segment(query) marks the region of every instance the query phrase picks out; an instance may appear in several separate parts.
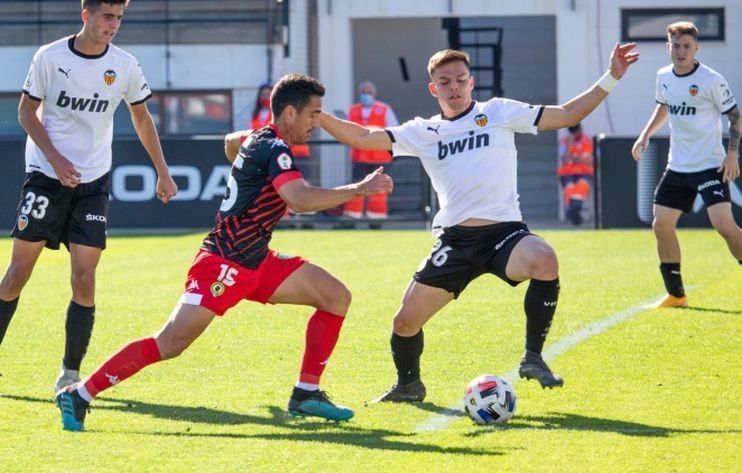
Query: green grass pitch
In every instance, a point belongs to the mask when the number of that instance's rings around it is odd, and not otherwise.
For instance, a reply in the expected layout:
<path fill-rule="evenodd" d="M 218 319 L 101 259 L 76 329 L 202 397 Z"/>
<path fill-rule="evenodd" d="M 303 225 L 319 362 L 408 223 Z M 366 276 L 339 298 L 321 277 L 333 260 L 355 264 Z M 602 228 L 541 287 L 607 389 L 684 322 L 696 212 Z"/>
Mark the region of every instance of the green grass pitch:
<path fill-rule="evenodd" d="M 272 246 L 281 252 L 301 255 L 326 268 L 347 284 L 355 296 L 339 342 L 322 382 L 336 401 L 356 409 L 356 418 L 344 424 L 290 417 L 284 409 L 299 367 L 308 308 L 243 303 L 218 320 L 181 357 L 149 367 L 96 399 L 83 434 L 63 432 L 51 389 L 63 352 L 64 314 L 70 296 L 68 253 L 44 251 L 0 350 L 0 471 L 310 471 L 452 472 L 465 471 L 741 471 L 742 421 L 742 269 L 728 252 L 722 239 L 711 230 L 681 230 L 684 280 L 689 292 L 690 309 L 636 309 L 664 294 L 651 230 L 629 231 L 542 231 L 559 255 L 562 293 L 547 348 L 594 323 L 629 310 L 633 316 L 571 346 L 549 363 L 566 380 L 563 390 L 542 390 L 535 381 L 517 383 L 518 411 L 506 427 L 477 427 L 461 415 L 445 410 L 459 402 L 468 381 L 481 373 L 503 374 L 515 368 L 522 351 L 525 322 L 522 307 L 525 284 L 514 289 L 492 276 L 483 276 L 427 324 L 422 369 L 429 397 L 420 405 L 364 405 L 396 380 L 388 344 L 392 318 L 408 280 L 434 242 L 426 231 L 278 231 Z M 160 237 L 112 237 L 99 266 L 96 327 L 82 374 L 90 372 L 128 340 L 151 334 L 161 327 L 182 292 L 185 274 L 203 234 Z M 0 261 L 8 262 L 11 241 L 0 239 Z"/>

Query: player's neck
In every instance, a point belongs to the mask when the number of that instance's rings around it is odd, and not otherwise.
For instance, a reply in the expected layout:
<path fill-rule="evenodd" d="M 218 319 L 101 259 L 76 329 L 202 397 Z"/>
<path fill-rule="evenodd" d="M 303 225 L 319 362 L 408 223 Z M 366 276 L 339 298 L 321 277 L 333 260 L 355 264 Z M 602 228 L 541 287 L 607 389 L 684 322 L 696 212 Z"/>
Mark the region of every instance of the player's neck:
<path fill-rule="evenodd" d="M 459 117 L 463 114 L 465 114 L 472 109 L 474 104 L 474 100 L 471 100 L 466 106 L 459 109 L 455 109 L 447 107 L 441 107 L 441 117 L 447 120 L 451 120 Z"/>
<path fill-rule="evenodd" d="M 75 50 L 86 55 L 95 56 L 103 54 L 108 46 L 108 42 L 98 42 L 93 40 L 84 28 L 76 36 L 74 40 L 73 46 Z"/>
<path fill-rule="evenodd" d="M 270 125 L 275 129 L 277 133 L 277 137 L 287 144 L 292 145 L 297 144 L 292 141 L 288 132 L 288 126 L 280 120 L 276 121 L 271 121 Z"/>
<path fill-rule="evenodd" d="M 676 75 L 680 76 L 684 76 L 689 74 L 693 72 L 698 65 L 698 61 L 693 61 L 690 65 L 684 66 L 678 66 L 673 63 L 673 70 Z"/>

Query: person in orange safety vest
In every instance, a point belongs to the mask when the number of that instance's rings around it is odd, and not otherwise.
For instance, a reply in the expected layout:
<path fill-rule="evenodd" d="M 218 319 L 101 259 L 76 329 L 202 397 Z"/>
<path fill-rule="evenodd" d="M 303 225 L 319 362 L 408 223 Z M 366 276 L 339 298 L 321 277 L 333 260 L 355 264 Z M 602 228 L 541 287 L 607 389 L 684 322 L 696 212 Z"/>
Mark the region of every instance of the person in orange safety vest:
<path fill-rule="evenodd" d="M 391 107 L 386 103 L 376 100 L 377 90 L 373 83 L 366 81 L 358 85 L 359 102 L 350 107 L 348 114 L 348 120 L 365 126 L 384 128 L 398 125 L 397 117 Z M 380 219 L 388 217 L 388 209 L 387 194 L 382 193 L 369 196 L 365 199 L 361 197 L 350 201 L 345 204 L 343 214 L 355 218 L 360 218 L 364 216 L 364 209 L 366 217 Z M 392 155 L 387 151 L 382 151 L 351 149 L 351 156 L 353 167 L 352 176 L 365 176 L 381 165 L 392 162 Z"/>
<path fill-rule="evenodd" d="M 569 135 L 561 140 L 559 149 L 560 163 L 558 174 L 563 191 L 564 203 L 567 217 L 575 225 L 580 225 L 583 221 L 581 213 L 583 205 L 589 195 L 593 174 L 593 139 L 582 132 L 581 124 L 579 123 L 574 126 L 568 128 Z"/>

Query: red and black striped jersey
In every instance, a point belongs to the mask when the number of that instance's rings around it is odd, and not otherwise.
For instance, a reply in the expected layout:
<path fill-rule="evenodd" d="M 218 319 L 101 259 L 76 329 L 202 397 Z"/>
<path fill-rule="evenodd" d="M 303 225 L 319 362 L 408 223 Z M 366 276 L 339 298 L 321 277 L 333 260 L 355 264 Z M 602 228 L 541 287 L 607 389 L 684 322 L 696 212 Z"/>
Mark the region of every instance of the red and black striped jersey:
<path fill-rule="evenodd" d="M 202 249 L 211 252 L 245 267 L 253 269 L 258 267 L 267 254 L 273 230 L 286 211 L 287 205 L 277 191 L 284 183 L 303 177 L 296 167 L 289 147 L 280 137 L 277 129 L 272 124 L 251 133 L 243 143 L 231 169 L 225 196 L 216 217 L 214 225 L 202 244 Z"/>

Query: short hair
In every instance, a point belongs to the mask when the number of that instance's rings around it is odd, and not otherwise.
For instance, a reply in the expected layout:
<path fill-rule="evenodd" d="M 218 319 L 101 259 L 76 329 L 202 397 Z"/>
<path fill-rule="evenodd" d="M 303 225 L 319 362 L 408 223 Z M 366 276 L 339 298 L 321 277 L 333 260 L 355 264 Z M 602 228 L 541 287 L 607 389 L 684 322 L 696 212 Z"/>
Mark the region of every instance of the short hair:
<path fill-rule="evenodd" d="M 313 96 L 323 97 L 325 94 L 325 88 L 319 80 L 310 76 L 301 74 L 289 74 L 282 77 L 274 87 L 271 94 L 271 110 L 274 118 L 278 118 L 287 106 L 291 105 L 300 113 L 311 100 Z"/>
<path fill-rule="evenodd" d="M 671 24 L 667 26 L 666 31 L 668 39 L 669 40 L 675 35 L 691 35 L 696 41 L 698 38 L 699 32 L 696 26 L 692 22 L 686 21 L 680 21 Z"/>
<path fill-rule="evenodd" d="M 428 63 L 428 73 L 432 79 L 433 74 L 437 68 L 449 63 L 457 61 L 461 61 L 465 63 L 468 69 L 470 62 L 469 54 L 465 52 L 451 49 L 447 49 L 436 52 L 432 55 Z"/>
<path fill-rule="evenodd" d="M 94 12 L 103 4 L 118 5 L 122 5 L 127 8 L 130 0 L 81 0 L 81 5 L 82 9 L 86 9 L 90 11 Z"/>

